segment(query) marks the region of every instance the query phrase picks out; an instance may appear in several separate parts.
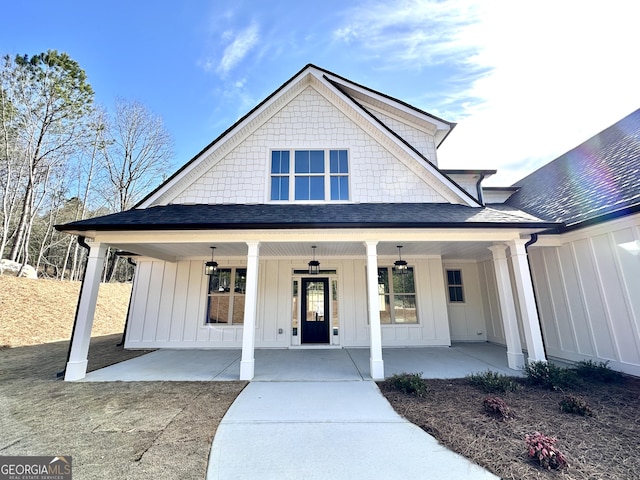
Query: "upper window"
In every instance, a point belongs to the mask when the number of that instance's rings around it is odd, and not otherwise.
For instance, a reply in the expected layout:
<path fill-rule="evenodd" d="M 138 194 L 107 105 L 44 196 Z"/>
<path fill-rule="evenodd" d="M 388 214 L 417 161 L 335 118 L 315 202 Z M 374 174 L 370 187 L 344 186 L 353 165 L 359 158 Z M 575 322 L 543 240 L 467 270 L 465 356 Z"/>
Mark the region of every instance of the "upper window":
<path fill-rule="evenodd" d="M 349 200 L 349 175 L 348 154 L 347 150 L 274 150 L 271 154 L 271 190 L 270 199 L 274 201 L 287 201 L 291 199 L 298 201 L 321 201 L 327 199 L 334 201 Z M 291 169 L 291 160 L 293 156 L 293 169 Z"/>
<path fill-rule="evenodd" d="M 447 280 L 449 296 L 449 302 L 464 302 L 463 284 L 462 283 L 461 270 L 447 270 Z"/>
<path fill-rule="evenodd" d="M 271 200 L 289 200 L 289 174 L 290 172 L 289 151 L 272 151 L 271 168 Z"/>

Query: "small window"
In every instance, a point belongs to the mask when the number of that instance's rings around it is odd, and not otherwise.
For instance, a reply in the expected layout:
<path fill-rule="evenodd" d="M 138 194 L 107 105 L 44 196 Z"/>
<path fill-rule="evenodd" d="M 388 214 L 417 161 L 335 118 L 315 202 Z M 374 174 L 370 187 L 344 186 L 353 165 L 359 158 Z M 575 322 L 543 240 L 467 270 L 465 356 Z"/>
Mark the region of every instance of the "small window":
<path fill-rule="evenodd" d="M 409 267 L 404 274 L 391 267 L 382 267 L 378 269 L 378 293 L 381 324 L 414 324 L 418 323 L 418 318 L 416 304 L 415 285 L 413 268 Z"/>
<path fill-rule="evenodd" d="M 207 298 L 207 324 L 242 324 L 244 320 L 244 312 L 246 281 L 246 268 L 220 268 L 215 273 L 209 277 L 209 286 Z"/>
<path fill-rule="evenodd" d="M 461 270 L 447 270 L 447 280 L 449 296 L 449 302 L 464 302 L 463 286 L 462 281 Z"/>
<path fill-rule="evenodd" d="M 307 151 L 295 151 L 295 200 L 324 200 L 325 196 L 324 175 L 325 171 L 324 158 L 324 151 L 313 150 Z"/>
<path fill-rule="evenodd" d="M 348 175 L 348 158 L 346 150 L 332 150 L 330 153 L 330 174 L 331 200 L 349 200 Z"/>
<path fill-rule="evenodd" d="M 272 151 L 271 168 L 271 200 L 289 200 L 289 184 L 290 162 L 289 151 Z"/>

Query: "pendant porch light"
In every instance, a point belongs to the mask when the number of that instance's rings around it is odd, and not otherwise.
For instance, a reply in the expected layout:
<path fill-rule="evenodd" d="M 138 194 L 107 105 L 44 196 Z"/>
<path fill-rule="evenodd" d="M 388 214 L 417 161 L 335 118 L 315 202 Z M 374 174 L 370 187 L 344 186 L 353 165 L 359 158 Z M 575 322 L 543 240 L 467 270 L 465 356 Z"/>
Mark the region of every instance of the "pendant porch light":
<path fill-rule="evenodd" d="M 217 247 L 213 246 L 209 248 L 211 248 L 211 261 L 207 261 L 205 264 L 205 275 L 209 276 L 214 275 L 217 270 L 218 266 L 218 263 L 214 261 L 214 252 L 216 248 Z"/>
<path fill-rule="evenodd" d="M 401 273 L 407 273 L 408 267 L 408 265 L 406 261 L 401 259 L 401 250 L 403 247 L 402 245 L 398 245 L 397 248 L 398 248 L 398 252 L 399 258 L 398 260 L 394 262 L 395 269 Z"/>
<path fill-rule="evenodd" d="M 312 246 L 313 255 L 313 259 L 308 263 L 308 273 L 311 275 L 316 275 L 320 272 L 319 271 L 320 262 L 315 259 L 315 253 L 316 245 Z"/>

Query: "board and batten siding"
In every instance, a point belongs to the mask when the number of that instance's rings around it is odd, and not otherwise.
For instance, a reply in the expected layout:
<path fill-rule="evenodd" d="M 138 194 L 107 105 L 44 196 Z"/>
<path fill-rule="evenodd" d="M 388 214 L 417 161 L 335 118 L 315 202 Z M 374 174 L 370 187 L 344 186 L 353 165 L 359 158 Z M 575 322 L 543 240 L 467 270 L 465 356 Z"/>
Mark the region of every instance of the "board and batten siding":
<path fill-rule="evenodd" d="M 446 283 L 446 270 L 460 270 L 463 284 L 464 302 L 450 302 L 446 291 L 447 307 L 452 341 L 487 341 L 486 319 L 478 265 L 475 261 L 451 261 L 447 260 L 444 264 L 444 279 Z"/>
<path fill-rule="evenodd" d="M 483 300 L 482 306 L 485 323 L 486 340 L 490 342 L 506 346 L 506 340 L 498 295 L 494 264 L 492 260 L 486 260 L 477 263 L 481 296 Z"/>
<path fill-rule="evenodd" d="M 624 219 L 611 221 L 597 226 L 563 235 L 560 239 L 561 246 L 534 246 L 530 248 L 529 255 L 541 319 L 544 338 L 548 356 L 571 361 L 592 360 L 598 362 L 608 362 L 612 368 L 635 375 L 640 375 L 640 257 L 634 256 L 622 248 L 620 244 L 640 239 L 640 215 Z"/>
<path fill-rule="evenodd" d="M 133 349 L 152 348 L 241 348 L 243 325 L 205 325 L 206 312 L 207 279 L 203 272 L 204 260 L 185 260 L 174 263 L 141 258 L 137 264 L 125 343 L 125 347 Z M 442 263 L 439 257 L 419 258 L 410 263 L 414 266 L 419 324 L 382 325 L 383 346 L 406 346 L 451 345 Z M 292 336 L 292 270 L 306 268 L 306 264 L 299 260 L 283 259 L 261 259 L 259 269 L 259 285 L 255 343 L 257 348 L 286 348 L 296 343 Z M 367 313 L 366 264 L 363 259 L 344 259 L 323 263 L 323 268 L 337 270 L 334 278 L 338 279 L 339 333 L 337 340 L 332 336 L 332 343 L 350 347 L 368 347 L 370 338 Z M 221 267 L 243 267 L 244 261 L 218 260 Z M 393 264 L 393 260 L 380 260 L 380 266 Z"/>

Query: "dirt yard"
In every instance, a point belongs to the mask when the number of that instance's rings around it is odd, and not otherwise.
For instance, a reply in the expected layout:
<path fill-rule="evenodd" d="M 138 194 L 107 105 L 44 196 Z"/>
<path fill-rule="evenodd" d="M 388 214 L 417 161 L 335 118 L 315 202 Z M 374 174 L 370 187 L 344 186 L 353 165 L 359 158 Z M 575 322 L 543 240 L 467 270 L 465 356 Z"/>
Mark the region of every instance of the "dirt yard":
<path fill-rule="evenodd" d="M 65 383 L 55 375 L 64 368 L 68 347 L 68 339 L 72 326 L 79 283 L 18 279 L 0 276 L 0 345 L 11 345 L 0 349 L 0 455 L 71 455 L 73 460 L 73 479 L 125 478 L 130 479 L 205 479 L 211 442 L 222 416 L 247 383 L 243 382 L 155 382 Z M 129 285 L 101 285 L 98 310 L 89 355 L 89 371 L 94 370 L 147 352 L 130 352 L 116 346 L 121 338 L 130 290 Z"/>

